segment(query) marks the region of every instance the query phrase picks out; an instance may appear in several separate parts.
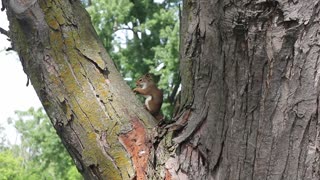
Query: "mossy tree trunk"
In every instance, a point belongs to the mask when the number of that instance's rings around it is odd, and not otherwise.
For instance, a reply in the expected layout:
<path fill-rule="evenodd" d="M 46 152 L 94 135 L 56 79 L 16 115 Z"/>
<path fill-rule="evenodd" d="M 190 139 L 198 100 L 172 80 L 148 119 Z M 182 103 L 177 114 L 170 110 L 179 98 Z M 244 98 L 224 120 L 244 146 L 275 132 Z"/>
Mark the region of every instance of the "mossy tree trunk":
<path fill-rule="evenodd" d="M 87 13 L 78 1 L 43 0 L 16 1 L 4 1 L 10 23 L 10 31 L 8 35 L 12 40 L 14 50 L 18 51 L 23 68 L 35 89 L 45 109 L 62 141 L 75 161 L 78 169 L 86 179 L 131 179 L 135 177 L 141 178 L 146 177 L 147 167 L 152 145 L 150 133 L 156 124 L 154 120 L 135 99 L 134 95 L 122 79 L 98 39 Z"/>
<path fill-rule="evenodd" d="M 32 83 L 59 135 L 76 163 L 79 171 L 88 179 L 187 179 L 320 179 L 319 162 L 319 67 L 320 38 L 319 33 L 320 6 L 318 0 L 302 1 L 248 1 L 184 0 L 181 27 L 181 63 L 180 68 L 182 84 L 182 89 L 175 118 L 176 122 L 162 129 L 167 129 L 164 135 L 156 133 L 154 120 L 135 99 L 133 95 L 116 70 L 112 62 L 99 42 L 88 17 L 78 1 L 44 0 L 20 1 L 5 2 L 10 23 L 9 37 L 13 40 L 13 48 L 18 52 L 25 71 Z"/>

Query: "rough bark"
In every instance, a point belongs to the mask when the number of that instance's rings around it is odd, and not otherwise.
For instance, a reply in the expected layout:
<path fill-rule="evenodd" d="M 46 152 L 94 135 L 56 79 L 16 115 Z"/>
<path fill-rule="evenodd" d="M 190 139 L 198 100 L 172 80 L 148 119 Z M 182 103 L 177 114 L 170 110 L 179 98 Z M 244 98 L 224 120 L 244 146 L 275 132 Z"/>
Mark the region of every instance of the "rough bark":
<path fill-rule="evenodd" d="M 176 130 L 173 141 L 176 147 L 175 154 L 169 158 L 167 169 L 170 175 L 166 175 L 173 179 L 224 179 L 228 180 L 237 179 L 315 179 L 320 179 L 319 160 L 319 82 L 320 22 L 320 9 L 318 0 L 290 1 L 234 1 L 202 0 L 184 0 L 182 19 L 181 66 L 182 91 L 180 115 L 175 118 L 179 121 L 174 125 L 185 125 Z"/>
<path fill-rule="evenodd" d="M 149 158 L 151 151 L 151 133 L 155 125 L 154 118 L 144 110 L 142 105 L 136 101 L 132 92 L 122 79 L 99 41 L 90 21 L 88 14 L 81 5 L 80 1 L 42 0 L 27 0 L 21 1 L 11 0 L 4 2 L 10 24 L 10 31 L 8 35 L 12 40 L 14 50 L 18 51 L 23 68 L 36 91 L 45 109 L 62 141 L 73 158 L 78 169 L 86 179 L 146 179 Z"/>
<path fill-rule="evenodd" d="M 319 29 L 320 9 L 318 0 L 292 1 L 250 1 L 184 0 L 182 15 L 180 68 L 182 88 L 179 106 L 175 118 L 176 122 L 168 126 L 150 142 L 152 138 L 154 123 L 152 118 L 136 100 L 115 69 L 100 43 L 90 23 L 88 15 L 80 6 L 79 1 L 61 1 L 57 0 L 45 1 L 12 1 L 11 5 L 5 0 L 10 24 L 10 37 L 13 41 L 14 49 L 18 51 L 23 66 L 57 131 L 75 161 L 80 172 L 89 179 L 182 179 L 320 179 L 319 164 L 319 61 L 320 43 Z"/>

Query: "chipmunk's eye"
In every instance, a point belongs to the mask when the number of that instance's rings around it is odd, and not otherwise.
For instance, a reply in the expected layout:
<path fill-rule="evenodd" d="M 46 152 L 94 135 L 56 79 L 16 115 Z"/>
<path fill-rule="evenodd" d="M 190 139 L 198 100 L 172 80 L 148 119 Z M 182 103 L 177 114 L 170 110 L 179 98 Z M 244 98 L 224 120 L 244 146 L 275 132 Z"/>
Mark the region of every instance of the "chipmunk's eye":
<path fill-rule="evenodd" d="M 141 80 L 143 79 L 139 79 L 139 82 L 143 81 Z"/>

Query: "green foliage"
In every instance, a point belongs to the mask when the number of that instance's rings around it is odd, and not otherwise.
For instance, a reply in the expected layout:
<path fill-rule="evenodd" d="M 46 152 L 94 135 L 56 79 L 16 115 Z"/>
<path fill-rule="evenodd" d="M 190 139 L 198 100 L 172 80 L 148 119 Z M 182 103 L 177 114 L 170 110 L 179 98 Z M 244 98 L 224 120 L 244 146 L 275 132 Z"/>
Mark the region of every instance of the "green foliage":
<path fill-rule="evenodd" d="M 164 114 L 170 117 L 172 113 L 172 109 L 173 99 L 171 97 L 174 88 L 179 86 L 180 82 L 178 68 L 179 46 L 179 6 L 180 0 L 166 0 L 161 3 L 157 3 L 151 0 L 93 0 L 91 5 L 87 9 L 92 18 L 93 25 L 102 41 L 119 70 L 130 86 L 134 87 L 134 81 L 143 74 L 150 72 L 154 74 L 159 86 L 164 92 L 164 104 L 162 109 Z"/>
<path fill-rule="evenodd" d="M 10 120 L 14 123 L 17 130 L 21 135 L 21 143 L 18 145 L 12 146 L 6 150 L 0 151 L 0 162 L 7 162 L 0 164 L 0 171 L 7 175 L 3 179 L 36 179 L 63 179 L 67 180 L 76 179 L 81 179 L 81 175 L 77 171 L 69 155 L 66 151 L 42 108 L 35 110 L 31 108 L 27 111 L 16 111 L 17 119 Z M 1 161 L 2 156 L 7 157 L 6 161 Z"/>
<path fill-rule="evenodd" d="M 22 167 L 22 158 L 18 158 L 9 150 L 2 150 L 4 151 L 0 151 L 0 180 L 13 179 L 18 179 L 24 171 Z"/>
<path fill-rule="evenodd" d="M 2 132 L 6 129 L 0 125 L 0 151 L 2 151 L 6 149 L 6 137 L 4 133 Z"/>
<path fill-rule="evenodd" d="M 87 7 L 87 11 L 90 13 L 94 27 L 95 27 L 98 34 L 103 43 L 108 50 L 113 50 L 113 47 L 111 43 L 114 37 L 114 30 L 118 27 L 117 23 L 120 22 L 124 22 L 127 17 L 126 15 L 129 13 L 132 6 L 132 3 L 128 0 L 93 0 L 92 4 L 94 4 L 94 5 Z"/>

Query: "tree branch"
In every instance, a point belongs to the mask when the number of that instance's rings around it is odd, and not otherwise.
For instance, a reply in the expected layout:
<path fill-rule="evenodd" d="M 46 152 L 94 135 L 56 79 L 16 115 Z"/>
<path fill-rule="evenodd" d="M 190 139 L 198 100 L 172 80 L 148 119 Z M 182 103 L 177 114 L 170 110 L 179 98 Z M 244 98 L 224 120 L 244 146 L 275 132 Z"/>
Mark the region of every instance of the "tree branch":
<path fill-rule="evenodd" d="M 6 1 L 2 0 L 2 4 L 1 11 L 4 11 L 6 9 L 5 2 Z"/>
<path fill-rule="evenodd" d="M 115 27 L 114 30 L 116 32 L 122 30 L 130 30 L 134 33 L 141 32 L 140 30 L 134 30 L 133 28 L 127 27 L 120 27 L 122 28 Z"/>
<path fill-rule="evenodd" d="M 10 47 L 5 50 L 8 51 L 15 50 L 11 47 Z"/>
<path fill-rule="evenodd" d="M 8 38 L 9 36 L 8 30 L 7 32 L 5 29 L 4 29 L 0 27 L 0 33 L 6 35 Z"/>

